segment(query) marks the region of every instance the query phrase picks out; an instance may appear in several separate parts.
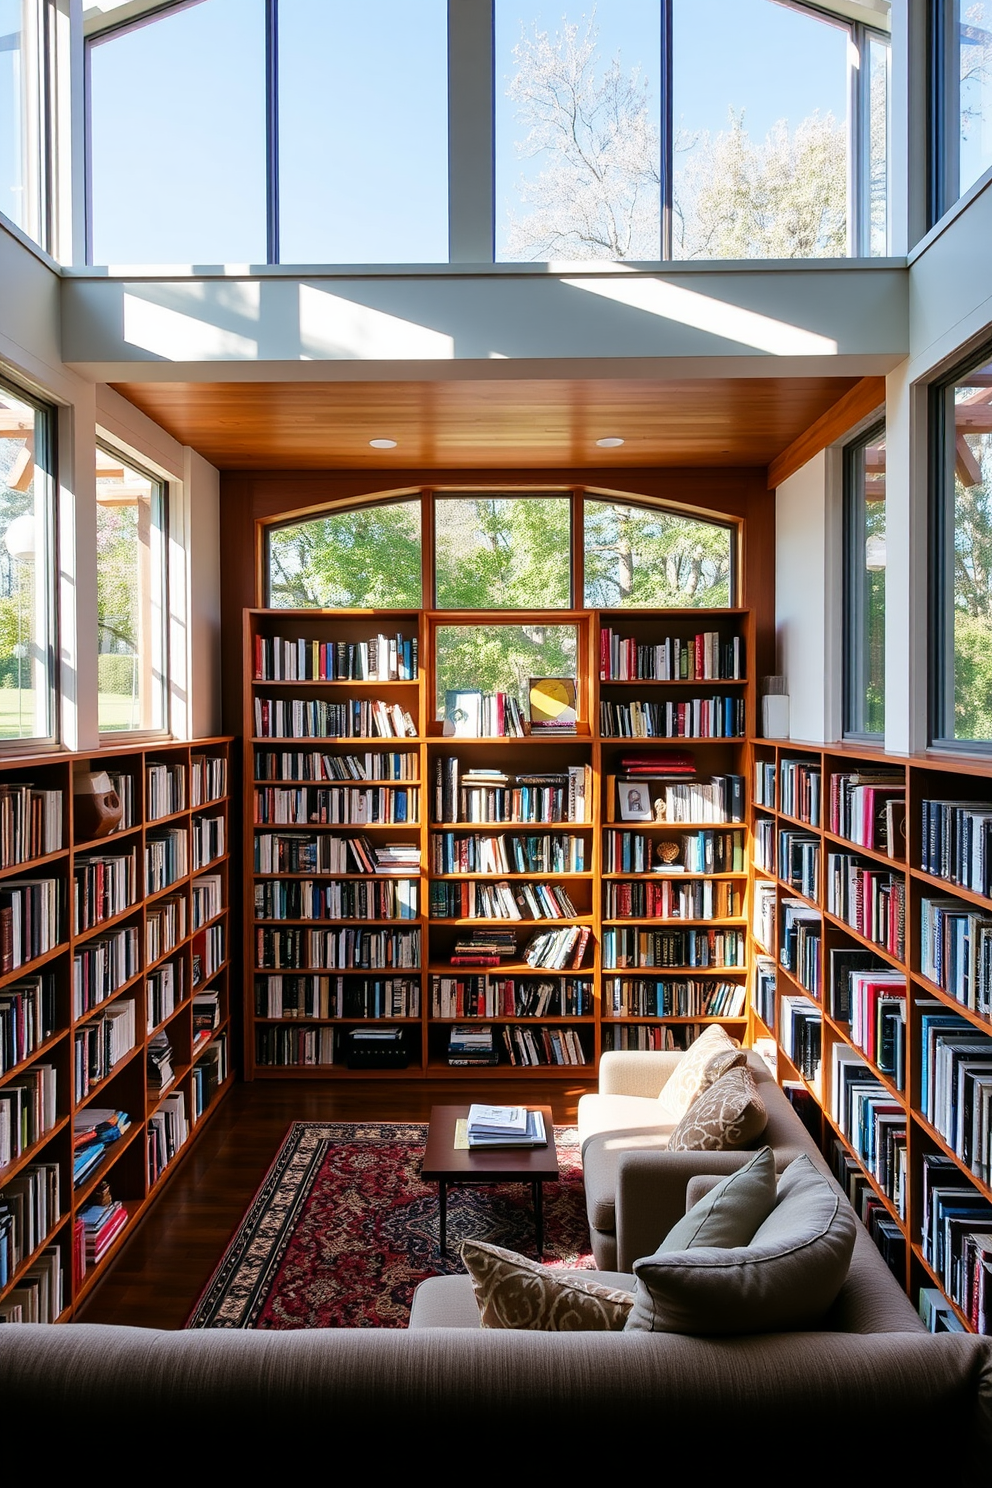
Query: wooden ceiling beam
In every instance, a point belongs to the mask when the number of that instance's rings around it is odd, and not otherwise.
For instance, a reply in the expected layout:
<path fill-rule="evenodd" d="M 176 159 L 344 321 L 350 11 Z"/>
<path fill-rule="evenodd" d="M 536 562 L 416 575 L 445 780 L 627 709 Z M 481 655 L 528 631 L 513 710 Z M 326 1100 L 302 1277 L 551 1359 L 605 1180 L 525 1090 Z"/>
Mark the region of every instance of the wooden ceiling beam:
<path fill-rule="evenodd" d="M 835 442 L 885 402 L 885 379 L 879 376 L 864 377 L 851 388 L 778 455 L 768 466 L 767 486 L 771 490 L 775 489 L 816 455 Z"/>

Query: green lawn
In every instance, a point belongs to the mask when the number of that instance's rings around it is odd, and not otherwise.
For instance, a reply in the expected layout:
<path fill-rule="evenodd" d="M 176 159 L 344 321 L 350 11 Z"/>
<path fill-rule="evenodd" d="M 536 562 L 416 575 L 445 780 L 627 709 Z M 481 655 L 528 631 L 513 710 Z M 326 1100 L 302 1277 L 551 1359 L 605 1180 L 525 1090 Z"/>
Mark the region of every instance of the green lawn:
<path fill-rule="evenodd" d="M 0 739 L 35 738 L 33 689 L 0 688 Z M 131 697 L 110 693 L 99 693 L 99 711 L 101 732 L 124 730 L 137 726 L 137 703 Z"/>

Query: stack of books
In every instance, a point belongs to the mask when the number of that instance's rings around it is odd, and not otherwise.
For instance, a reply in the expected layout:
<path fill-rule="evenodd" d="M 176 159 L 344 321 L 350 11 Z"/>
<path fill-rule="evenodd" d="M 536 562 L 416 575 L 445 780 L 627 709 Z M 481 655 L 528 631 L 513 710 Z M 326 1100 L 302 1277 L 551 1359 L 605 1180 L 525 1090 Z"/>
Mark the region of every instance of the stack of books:
<path fill-rule="evenodd" d="M 156 1096 L 165 1091 L 175 1078 L 172 1062 L 172 1051 L 168 1036 L 163 1032 L 149 1040 L 147 1047 L 147 1070 L 149 1091 Z"/>
<path fill-rule="evenodd" d="M 79 1217 L 83 1230 L 83 1240 L 85 1247 L 85 1264 L 88 1269 L 99 1262 L 122 1228 L 126 1225 L 128 1217 L 125 1207 L 119 1200 L 114 1200 L 108 1194 L 99 1196 L 107 1198 L 105 1203 L 98 1200 L 83 1209 Z"/>
<path fill-rule="evenodd" d="M 124 1136 L 131 1124 L 128 1113 L 110 1108 L 87 1107 L 74 1116 L 73 1153 L 73 1185 L 78 1187 L 103 1158 L 108 1148 Z"/>
<path fill-rule="evenodd" d="M 529 1148 L 547 1145 L 547 1137 L 542 1113 L 519 1106 L 508 1107 L 474 1104 L 470 1106 L 467 1122 L 469 1148 L 513 1147 Z"/>
<path fill-rule="evenodd" d="M 448 1049 L 448 1064 L 452 1066 L 495 1066 L 499 1061 L 498 1050 L 494 1042 L 492 1025 L 453 1025 L 450 1031 Z"/>

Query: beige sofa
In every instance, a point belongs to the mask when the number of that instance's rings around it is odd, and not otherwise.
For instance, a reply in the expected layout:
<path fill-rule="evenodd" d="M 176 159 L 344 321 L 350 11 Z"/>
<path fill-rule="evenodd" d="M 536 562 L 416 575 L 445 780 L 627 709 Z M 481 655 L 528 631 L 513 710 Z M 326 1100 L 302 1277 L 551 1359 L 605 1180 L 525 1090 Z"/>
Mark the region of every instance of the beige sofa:
<path fill-rule="evenodd" d="M 668 1152 L 667 1143 L 675 1124 L 662 1118 L 657 1097 L 684 1057 L 680 1052 L 613 1051 L 601 1056 L 598 1093 L 583 1095 L 578 1105 L 578 1126 L 592 1248 L 598 1265 L 603 1269 L 629 1271 L 635 1258 L 651 1253 L 683 1211 L 686 1184 L 696 1175 L 725 1175 L 745 1162 L 750 1152 Z M 766 1129 L 753 1146 L 771 1145 L 779 1172 L 803 1151 L 825 1170 L 824 1159 L 760 1057 L 750 1052 L 746 1058 L 768 1116 Z"/>

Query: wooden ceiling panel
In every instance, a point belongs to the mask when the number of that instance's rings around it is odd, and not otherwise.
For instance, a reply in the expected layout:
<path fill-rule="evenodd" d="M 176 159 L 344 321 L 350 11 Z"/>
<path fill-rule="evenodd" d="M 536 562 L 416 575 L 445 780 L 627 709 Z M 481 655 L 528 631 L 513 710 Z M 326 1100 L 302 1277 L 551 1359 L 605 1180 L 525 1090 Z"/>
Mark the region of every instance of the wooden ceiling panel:
<path fill-rule="evenodd" d="M 223 470 L 288 469 L 487 468 L 497 465 L 557 468 L 570 465 L 631 467 L 767 466 L 855 385 L 855 378 L 808 377 L 670 381 L 628 380 L 537 380 L 410 382 L 121 383 L 116 389 L 167 431 Z M 621 448 L 602 450 L 594 441 L 611 435 L 625 439 Z M 370 439 L 395 438 L 395 449 L 371 450 Z"/>

